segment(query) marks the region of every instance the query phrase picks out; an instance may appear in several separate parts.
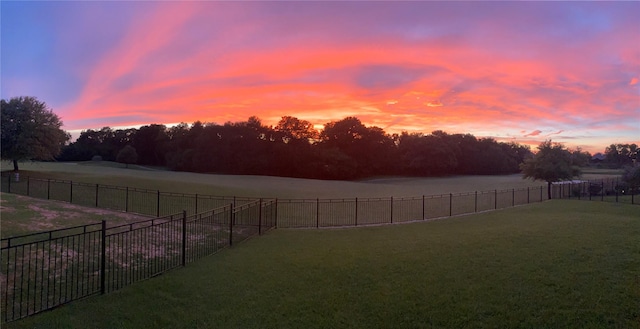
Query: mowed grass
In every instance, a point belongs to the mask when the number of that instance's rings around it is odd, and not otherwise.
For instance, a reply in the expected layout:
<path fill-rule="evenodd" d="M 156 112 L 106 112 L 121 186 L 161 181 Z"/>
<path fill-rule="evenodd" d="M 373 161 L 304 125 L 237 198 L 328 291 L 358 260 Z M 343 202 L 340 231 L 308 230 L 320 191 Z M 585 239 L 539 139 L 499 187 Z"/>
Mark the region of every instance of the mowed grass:
<path fill-rule="evenodd" d="M 559 200 L 473 215 L 420 223 L 350 229 L 302 230 L 277 230 L 153 279 L 142 282 L 110 294 L 85 299 L 33 317 L 3 325 L 7 328 L 640 328 L 640 211 L 638 206 L 569 200 Z"/>
<path fill-rule="evenodd" d="M 21 164 L 22 175 L 97 184 L 125 186 L 172 192 L 222 196 L 296 198 L 340 198 L 417 197 L 423 195 L 433 195 L 518 188 L 537 187 L 544 186 L 545 182 L 537 182 L 522 179 L 522 175 L 433 177 L 425 178 L 381 178 L 356 181 L 329 181 L 266 176 L 201 174 L 148 169 L 138 166 L 128 169 L 119 164 L 108 162 L 96 162 L 90 161 L 78 163 L 29 162 Z M 619 176 L 619 172 L 591 170 L 584 178 L 594 178 L 615 177 Z M 2 162 L 2 170 L 11 169 L 10 163 Z M 7 184 L 3 179 L 2 184 Z"/>

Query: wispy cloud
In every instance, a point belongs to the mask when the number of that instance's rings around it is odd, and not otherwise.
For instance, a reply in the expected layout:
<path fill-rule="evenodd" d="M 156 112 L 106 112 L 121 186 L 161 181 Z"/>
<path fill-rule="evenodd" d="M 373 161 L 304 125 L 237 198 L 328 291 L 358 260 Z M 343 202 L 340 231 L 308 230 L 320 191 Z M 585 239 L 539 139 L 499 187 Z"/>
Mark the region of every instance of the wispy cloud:
<path fill-rule="evenodd" d="M 271 125 L 283 115 L 294 115 L 318 125 L 353 114 L 365 122 L 396 132 L 404 130 L 428 132 L 438 129 L 479 135 L 540 141 L 545 138 L 581 136 L 570 143 L 603 147 L 616 140 L 637 138 L 637 127 L 631 129 L 628 120 L 639 114 L 640 45 L 628 41 L 640 38 L 640 23 L 631 13 L 640 11 L 640 3 L 432 2 L 310 2 L 117 2 L 71 6 L 67 3 L 23 4 L 42 11 L 55 9 L 44 25 L 52 39 L 32 41 L 66 45 L 67 50 L 57 48 L 54 61 L 74 76 L 61 80 L 55 75 L 46 77 L 50 92 L 37 83 L 34 74 L 21 74 L 15 68 L 29 69 L 10 51 L 21 48 L 5 43 L 10 33 L 21 34 L 32 25 L 4 25 L 5 17 L 14 14 L 13 5 L 3 8 L 3 68 L 10 67 L 10 76 L 3 70 L 2 96 L 39 90 L 44 101 L 57 90 L 66 90 L 64 100 L 51 104 L 70 129 L 94 128 L 99 126 L 204 120 L 213 122 L 238 121 L 255 114 Z M 73 49 L 74 44 L 90 44 L 89 49 Z M 74 15 L 65 15 L 65 9 L 72 10 Z"/>

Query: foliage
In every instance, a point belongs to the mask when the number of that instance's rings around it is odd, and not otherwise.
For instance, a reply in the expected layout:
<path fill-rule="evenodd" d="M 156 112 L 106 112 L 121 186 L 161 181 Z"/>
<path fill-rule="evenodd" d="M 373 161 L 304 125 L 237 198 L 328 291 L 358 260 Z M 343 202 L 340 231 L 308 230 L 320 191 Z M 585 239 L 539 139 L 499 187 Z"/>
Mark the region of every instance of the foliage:
<path fill-rule="evenodd" d="M 50 110 L 45 103 L 34 97 L 28 96 L 24 97 L 15 97 L 6 102 L 3 98 L 0 102 L 1 111 L 0 115 L 1 121 L 0 133 L 1 137 L 1 159 L 13 161 L 15 171 L 19 170 L 17 161 L 34 160 L 52 160 L 61 152 L 62 148 L 71 136 L 61 129 L 63 124 L 59 117 Z"/>
<path fill-rule="evenodd" d="M 190 125 L 183 123 L 170 128 L 157 124 L 145 126 L 138 129 L 116 130 L 106 127 L 96 131 L 92 130 L 83 131 L 77 141 L 67 147 L 60 159 L 67 160 L 87 160 L 97 154 L 110 161 L 116 160 L 117 153 L 126 145 L 130 144 L 138 151 L 138 164 L 165 166 L 173 170 L 198 172 L 265 175 L 328 179 L 352 179 L 388 175 L 441 176 L 459 174 L 501 174 L 518 172 L 520 163 L 531 154 L 528 147 L 513 143 L 501 143 L 489 138 L 478 139 L 471 135 L 453 134 L 437 131 L 427 135 L 413 134 L 389 135 L 380 127 L 366 126 L 355 116 L 327 123 L 322 131 L 317 131 L 310 122 L 289 116 L 284 116 L 275 127 L 265 126 L 258 117 L 250 117 L 247 121 L 219 124 L 196 122 Z"/>
<path fill-rule="evenodd" d="M 611 166 L 617 168 L 621 168 L 625 166 L 632 165 L 637 161 L 640 150 L 637 144 L 631 143 L 633 144 L 612 144 L 606 148 L 605 153 L 605 161 Z"/>
<path fill-rule="evenodd" d="M 640 165 L 635 165 L 637 166 L 629 167 L 625 167 L 625 170 L 622 176 L 622 180 L 627 183 L 630 187 L 635 188 L 640 188 Z"/>
<path fill-rule="evenodd" d="M 131 145 L 127 145 L 119 151 L 116 158 L 116 161 L 121 163 L 125 163 L 128 168 L 128 164 L 133 164 L 137 163 L 138 155 L 135 148 L 134 149 Z"/>
<path fill-rule="evenodd" d="M 552 182 L 556 182 L 564 180 L 568 180 L 580 175 L 580 168 L 574 165 L 572 161 L 572 154 L 561 143 L 553 143 L 550 139 L 538 145 L 538 152 L 531 158 L 526 160 L 521 166 L 523 178 L 531 178 L 535 180 L 542 180 L 548 182 L 548 198 L 551 198 L 551 186 Z"/>

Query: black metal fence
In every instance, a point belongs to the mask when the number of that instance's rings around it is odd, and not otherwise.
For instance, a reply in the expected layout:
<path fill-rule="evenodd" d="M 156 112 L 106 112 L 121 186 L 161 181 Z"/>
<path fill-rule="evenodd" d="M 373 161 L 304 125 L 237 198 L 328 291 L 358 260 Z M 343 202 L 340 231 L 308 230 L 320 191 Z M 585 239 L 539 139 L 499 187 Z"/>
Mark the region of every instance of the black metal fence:
<path fill-rule="evenodd" d="M 252 202 L 259 198 L 219 196 L 166 192 L 162 191 L 110 185 L 75 182 L 67 180 L 43 179 L 5 174 L 0 181 L 0 191 L 43 199 L 62 201 L 79 205 L 141 214 L 151 216 L 160 217 L 185 211 L 190 215 L 218 208 L 232 203 L 234 205 Z"/>
<path fill-rule="evenodd" d="M 542 187 L 449 194 L 436 195 L 406 198 L 375 198 L 361 199 L 357 198 L 343 199 L 278 199 L 278 205 L 277 228 L 313 228 L 370 225 L 395 223 L 438 218 L 505 208 L 535 202 L 540 202 L 546 199 L 546 188 Z"/>
<path fill-rule="evenodd" d="M 547 186 L 527 188 L 445 194 L 406 198 L 375 198 L 361 199 L 357 198 L 337 199 L 278 199 L 277 228 L 316 228 L 386 224 L 440 218 L 511 207 L 548 200 Z M 617 179 L 602 179 L 595 181 L 570 181 L 553 184 L 551 188 L 551 198 L 556 199 L 575 199 L 640 204 L 638 199 L 639 189 L 631 189 L 622 185 Z"/>
<path fill-rule="evenodd" d="M 435 195 L 407 198 L 373 198 L 361 199 L 357 198 L 337 199 L 278 199 L 278 227 L 315 227 L 352 226 L 400 222 L 450 216 L 503 208 L 545 200 L 547 196 L 546 186 L 528 188 Z M 180 212 L 186 209 L 188 215 L 199 213 L 231 204 L 235 207 L 257 201 L 259 198 L 203 195 L 199 194 L 177 193 L 127 187 L 74 182 L 70 181 L 24 177 L 17 179 L 11 175 L 5 175 L 0 181 L 1 191 L 45 199 L 57 200 L 75 204 L 160 217 Z M 640 191 L 626 187 L 616 179 L 609 178 L 593 181 L 570 181 L 554 183 L 551 192 L 552 198 L 570 198 L 628 203 L 635 204 L 639 202 L 635 196 Z"/>
<path fill-rule="evenodd" d="M 258 200 L 234 208 L 232 204 L 206 212 L 190 215 L 186 212 L 134 223 L 107 228 L 106 222 L 92 224 L 2 239 L 0 243 L 0 256 L 1 316 L 3 322 L 13 321 L 75 300 L 97 294 L 104 294 L 184 265 L 275 227 L 276 200 Z"/>
<path fill-rule="evenodd" d="M 386 224 L 439 218 L 505 208 L 547 200 L 547 186 L 426 196 L 408 198 L 284 199 L 271 200 L 172 193 L 115 186 L 98 185 L 46 179 L 23 178 L 19 180 L 9 176 L 2 178 L 2 191 L 89 206 L 161 216 L 150 220 L 107 228 L 105 222 L 1 239 L 0 257 L 1 317 L 4 322 L 22 318 L 80 298 L 113 291 L 137 281 L 146 279 L 218 251 L 223 248 L 273 228 L 318 228 Z M 636 195 L 640 191 L 622 186 L 615 178 L 595 181 L 575 181 L 552 184 L 551 198 L 570 198 L 639 204 Z"/>

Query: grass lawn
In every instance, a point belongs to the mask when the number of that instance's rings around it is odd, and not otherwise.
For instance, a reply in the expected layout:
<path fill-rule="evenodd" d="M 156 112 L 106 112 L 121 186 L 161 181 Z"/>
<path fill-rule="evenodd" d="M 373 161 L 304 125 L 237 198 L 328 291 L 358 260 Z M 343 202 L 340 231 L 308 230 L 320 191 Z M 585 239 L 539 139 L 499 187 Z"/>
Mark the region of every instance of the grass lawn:
<path fill-rule="evenodd" d="M 533 187 L 538 187 L 545 184 L 522 179 L 522 175 L 482 176 L 464 176 L 421 178 L 383 178 L 358 181 L 329 181 L 266 176 L 202 174 L 156 170 L 144 170 L 139 167 L 127 169 L 117 164 L 91 161 L 79 163 L 49 163 L 37 162 L 21 164 L 21 176 L 67 180 L 95 184 L 127 186 L 164 191 L 225 196 L 296 198 L 322 198 L 413 197 L 428 195 Z M 2 170 L 10 169 L 7 162 L 2 162 Z"/>
<path fill-rule="evenodd" d="M 127 169 L 121 164 L 109 162 L 99 162 L 89 161 L 76 163 L 30 162 L 21 164 L 22 176 L 68 180 L 86 183 L 135 187 L 155 190 L 206 195 L 256 197 L 301 198 L 337 198 L 413 197 L 428 195 L 522 188 L 542 186 L 546 183 L 522 179 L 522 175 L 432 177 L 426 178 L 377 178 L 358 181 L 330 181 L 263 176 L 237 175 L 221 175 L 166 171 L 136 166 Z M 620 171 L 610 170 L 589 169 L 584 175 L 583 179 L 597 179 L 620 176 Z M 11 164 L 7 162 L 0 162 L 3 171 L 11 169 Z M 7 184 L 3 179 L 2 184 Z"/>
<path fill-rule="evenodd" d="M 529 205 L 492 212 L 413 224 L 347 229 L 303 230 L 277 230 L 153 279 L 138 283 L 113 293 L 79 301 L 27 319 L 5 324 L 5 328 L 640 328 L 640 212 L 637 206 L 608 203 L 562 200 Z"/>

